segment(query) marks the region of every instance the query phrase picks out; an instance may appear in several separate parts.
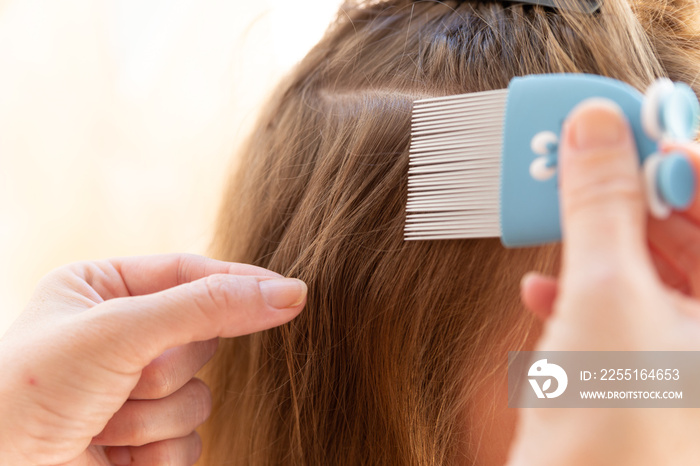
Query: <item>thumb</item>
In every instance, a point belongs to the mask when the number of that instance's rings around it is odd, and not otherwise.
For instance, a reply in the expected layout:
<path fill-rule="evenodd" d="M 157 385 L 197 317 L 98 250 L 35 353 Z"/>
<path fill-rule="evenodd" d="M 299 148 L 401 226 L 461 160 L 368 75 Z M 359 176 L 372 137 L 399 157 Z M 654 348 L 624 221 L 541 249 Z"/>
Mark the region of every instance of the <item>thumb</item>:
<path fill-rule="evenodd" d="M 102 303 L 91 310 L 77 316 L 88 320 L 84 328 L 92 328 L 93 341 L 85 341 L 92 355 L 103 360 L 124 362 L 126 367 L 114 368 L 128 372 L 141 369 L 169 348 L 186 344 L 195 341 L 202 341 L 217 337 L 233 337 L 252 333 L 278 326 L 291 320 L 301 311 L 306 300 L 307 288 L 303 281 L 295 279 L 281 279 L 223 274 L 215 274 L 150 295 L 111 299 Z"/>
<path fill-rule="evenodd" d="M 610 100 L 596 98 L 582 102 L 570 114 L 564 125 L 559 163 L 562 224 L 564 240 L 563 260 L 566 273 L 587 275 L 602 264 L 629 265 L 646 257 L 644 226 L 646 215 L 639 159 L 630 127 L 620 107 Z"/>

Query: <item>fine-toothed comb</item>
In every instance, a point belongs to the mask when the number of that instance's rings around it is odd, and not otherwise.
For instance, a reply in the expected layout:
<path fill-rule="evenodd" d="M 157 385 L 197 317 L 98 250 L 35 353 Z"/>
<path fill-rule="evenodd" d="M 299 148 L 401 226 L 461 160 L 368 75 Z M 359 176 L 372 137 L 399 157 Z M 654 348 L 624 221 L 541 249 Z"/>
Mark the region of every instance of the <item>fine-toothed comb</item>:
<path fill-rule="evenodd" d="M 630 121 L 643 169 L 648 205 L 653 216 L 663 218 L 673 210 L 685 210 L 696 197 L 696 176 L 689 161 L 683 153 L 661 154 L 659 143 L 687 141 L 695 137 L 699 124 L 700 105 L 696 96 L 689 86 L 664 79 L 657 80 L 644 95 L 626 83 L 602 76 L 581 74 L 549 74 L 513 78 L 507 89 L 415 101 L 413 110 L 409 170 L 409 187 L 405 240 L 423 240 L 500 237 L 506 247 L 517 247 L 543 244 L 561 240 L 558 187 L 556 170 L 559 137 L 564 120 L 576 105 L 592 96 L 606 98 L 618 103 Z"/>

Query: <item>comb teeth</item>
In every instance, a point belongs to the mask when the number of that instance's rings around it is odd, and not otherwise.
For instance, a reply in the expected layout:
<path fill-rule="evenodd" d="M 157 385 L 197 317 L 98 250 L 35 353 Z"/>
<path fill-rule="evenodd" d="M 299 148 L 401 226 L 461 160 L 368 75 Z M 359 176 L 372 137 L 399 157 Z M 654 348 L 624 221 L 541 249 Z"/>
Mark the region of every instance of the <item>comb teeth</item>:
<path fill-rule="evenodd" d="M 404 232 L 404 240 L 423 240 L 500 237 L 500 185 L 502 138 L 508 89 L 428 99 L 415 102 L 413 107 L 409 169 L 407 216 Z"/>

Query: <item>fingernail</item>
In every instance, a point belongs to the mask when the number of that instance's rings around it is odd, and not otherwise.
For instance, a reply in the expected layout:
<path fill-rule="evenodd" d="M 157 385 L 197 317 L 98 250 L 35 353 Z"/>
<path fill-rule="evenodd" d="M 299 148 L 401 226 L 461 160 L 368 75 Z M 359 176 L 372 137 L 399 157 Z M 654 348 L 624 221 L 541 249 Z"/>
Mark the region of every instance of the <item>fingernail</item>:
<path fill-rule="evenodd" d="M 578 105 L 571 113 L 567 121 L 569 128 L 569 141 L 573 148 L 581 150 L 587 150 L 619 145 L 626 139 L 629 130 L 622 111 L 616 103 L 607 99 L 593 98 L 585 101 Z"/>
<path fill-rule="evenodd" d="M 107 456 L 111 463 L 115 466 L 128 466 L 132 464 L 132 460 L 130 450 L 128 447 L 109 447 L 104 449 Z"/>
<path fill-rule="evenodd" d="M 307 292 L 307 286 L 303 281 L 295 279 L 271 279 L 259 282 L 259 286 L 263 297 L 266 303 L 273 308 L 282 309 L 295 307 L 301 304 L 305 299 Z"/>

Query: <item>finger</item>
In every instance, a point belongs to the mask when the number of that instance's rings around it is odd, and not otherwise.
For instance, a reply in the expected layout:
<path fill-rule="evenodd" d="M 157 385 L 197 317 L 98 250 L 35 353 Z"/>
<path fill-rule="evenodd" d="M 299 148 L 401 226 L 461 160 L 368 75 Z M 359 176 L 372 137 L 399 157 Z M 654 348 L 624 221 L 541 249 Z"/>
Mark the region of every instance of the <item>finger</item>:
<path fill-rule="evenodd" d="M 649 240 L 652 246 L 665 261 L 685 276 L 692 289 L 697 290 L 700 286 L 700 226 L 679 214 L 675 213 L 664 220 L 650 219 L 648 228 L 649 234 Z"/>
<path fill-rule="evenodd" d="M 224 274 L 254 276 L 265 276 L 273 278 L 282 278 L 281 275 L 263 268 L 245 264 L 232 263 L 220 261 L 192 254 L 168 254 L 164 255 L 142 256 L 122 258 L 115 258 L 108 261 L 120 274 L 124 284 L 132 296 L 150 294 L 203 278 L 215 274 Z"/>
<path fill-rule="evenodd" d="M 564 236 L 563 279 L 574 275 L 584 280 L 592 274 L 599 274 L 601 266 L 645 268 L 651 273 L 650 263 L 647 256 L 644 231 L 645 207 L 637 152 L 629 125 L 622 111 L 614 102 L 604 99 L 590 99 L 580 104 L 571 112 L 564 126 L 560 151 L 560 167 L 562 222 Z"/>
<path fill-rule="evenodd" d="M 211 411 L 211 395 L 209 389 L 201 380 L 193 379 L 182 388 L 170 396 L 159 400 L 149 400 L 127 401 L 120 410 L 116 412 L 100 434 L 93 438 L 92 445 L 119 446 L 125 445 L 138 446 L 169 439 L 184 437 L 193 431 L 207 419 Z"/>
<path fill-rule="evenodd" d="M 524 304 L 532 313 L 542 320 L 546 320 L 552 313 L 558 290 L 557 278 L 545 276 L 532 272 L 525 275 L 521 282 L 521 296 Z"/>
<path fill-rule="evenodd" d="M 196 463 L 201 455 L 202 449 L 202 444 L 200 436 L 196 432 L 192 432 L 191 434 L 185 437 L 157 442 L 138 447 L 108 447 L 106 450 L 107 458 L 116 466 L 190 466 Z"/>
<path fill-rule="evenodd" d="M 662 152 L 667 153 L 677 151 L 686 154 L 693 167 L 695 173 L 700 175 L 700 146 L 696 143 L 667 143 L 662 144 L 661 148 Z M 700 223 L 700 195 L 699 194 L 687 209 L 681 213 L 696 222 Z"/>
<path fill-rule="evenodd" d="M 113 299 L 100 304 L 88 312 L 75 316 L 74 328 L 91 329 L 82 334 L 79 341 L 83 353 L 103 364 L 109 361 L 113 370 L 128 374 L 142 369 L 166 350 L 195 341 L 203 341 L 218 337 L 231 337 L 248 334 L 278 326 L 294 318 L 304 306 L 307 290 L 304 282 L 294 279 L 270 279 L 266 277 L 254 277 L 216 274 L 157 293 L 143 296 Z"/>
<path fill-rule="evenodd" d="M 144 399 L 160 399 L 172 394 L 184 386 L 214 355 L 218 346 L 218 338 L 202 342 L 195 342 L 168 350 L 144 368 L 138 383 L 131 393 L 129 398 L 133 400 Z"/>

